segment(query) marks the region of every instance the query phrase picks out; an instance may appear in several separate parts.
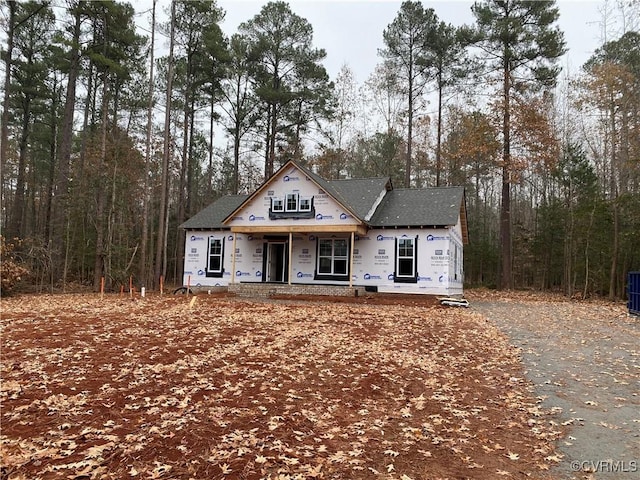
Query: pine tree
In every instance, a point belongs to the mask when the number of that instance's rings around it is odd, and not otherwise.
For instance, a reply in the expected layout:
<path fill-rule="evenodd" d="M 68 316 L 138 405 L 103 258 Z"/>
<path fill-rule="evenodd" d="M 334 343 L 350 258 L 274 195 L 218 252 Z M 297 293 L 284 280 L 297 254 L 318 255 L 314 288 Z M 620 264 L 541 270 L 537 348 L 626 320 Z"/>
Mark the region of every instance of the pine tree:
<path fill-rule="evenodd" d="M 488 75 L 497 76 L 501 84 L 502 134 L 502 184 L 500 226 L 501 265 L 500 288 L 512 289 L 511 202 L 512 165 L 511 150 L 511 138 L 512 128 L 511 113 L 512 99 L 518 91 L 553 86 L 559 71 L 554 62 L 566 51 L 563 33 L 554 24 L 560 15 L 554 1 L 506 0 L 489 0 L 475 3 L 472 8 L 477 21 L 478 45 L 482 52 Z"/>
<path fill-rule="evenodd" d="M 429 44 L 435 41 L 434 34 L 437 28 L 438 20 L 433 8 L 425 9 L 419 1 L 404 1 L 401 6 L 399 13 L 394 20 L 385 30 L 383 34 L 385 48 L 380 51 L 381 55 L 397 73 L 400 84 L 398 88 L 406 94 L 407 102 L 407 129 L 404 185 L 408 188 L 411 183 L 413 118 L 419 104 L 418 100 L 428 82 L 433 74 L 434 63 L 429 51 Z"/>

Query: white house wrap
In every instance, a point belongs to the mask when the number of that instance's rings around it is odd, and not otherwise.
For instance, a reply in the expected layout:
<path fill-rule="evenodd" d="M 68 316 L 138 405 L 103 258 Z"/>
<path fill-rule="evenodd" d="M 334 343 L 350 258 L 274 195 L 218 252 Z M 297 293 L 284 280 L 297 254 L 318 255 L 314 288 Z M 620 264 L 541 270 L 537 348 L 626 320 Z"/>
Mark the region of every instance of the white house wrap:
<path fill-rule="evenodd" d="M 184 284 L 201 287 L 242 283 L 323 284 L 365 287 L 369 291 L 446 295 L 463 294 L 463 245 L 468 243 L 464 190 L 461 186 L 417 189 L 393 189 L 389 178 L 375 178 L 328 181 L 291 160 L 252 194 L 222 197 L 180 226 L 186 231 L 184 270 Z"/>

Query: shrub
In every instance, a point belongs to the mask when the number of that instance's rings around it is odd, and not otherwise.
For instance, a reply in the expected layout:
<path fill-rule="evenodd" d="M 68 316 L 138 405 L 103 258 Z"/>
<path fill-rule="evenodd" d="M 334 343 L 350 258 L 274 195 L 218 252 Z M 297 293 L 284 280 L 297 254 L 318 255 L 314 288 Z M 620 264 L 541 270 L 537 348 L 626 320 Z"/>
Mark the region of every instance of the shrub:
<path fill-rule="evenodd" d="M 21 240 L 15 238 L 13 242 L 7 243 L 4 237 L 0 235 L 0 294 L 5 295 L 10 294 L 19 281 L 20 282 L 24 276 L 29 274 L 29 270 L 25 268 L 16 254 L 16 248 L 21 245 Z"/>

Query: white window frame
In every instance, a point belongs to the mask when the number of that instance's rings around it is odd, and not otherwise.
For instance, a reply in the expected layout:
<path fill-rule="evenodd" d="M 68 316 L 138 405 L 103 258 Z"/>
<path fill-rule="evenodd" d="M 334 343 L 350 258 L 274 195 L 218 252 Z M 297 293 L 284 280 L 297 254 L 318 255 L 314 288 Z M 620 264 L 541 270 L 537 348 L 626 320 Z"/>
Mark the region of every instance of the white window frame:
<path fill-rule="evenodd" d="M 302 212 L 307 212 L 311 211 L 311 206 L 312 202 L 310 197 L 299 197 L 298 200 L 299 211 Z M 303 200 L 306 204 L 305 208 L 303 208 Z"/>
<path fill-rule="evenodd" d="M 396 255 L 396 278 L 415 278 L 416 274 L 416 239 L 412 237 L 401 237 L 397 238 Z M 411 274 L 400 274 L 400 260 L 411 259 L 412 264 Z M 407 241 L 411 242 L 411 255 L 401 255 L 401 248 L 406 251 L 407 246 L 401 246 L 402 243 Z"/>
<path fill-rule="evenodd" d="M 209 237 L 208 253 L 207 258 L 207 271 L 210 273 L 222 273 L 223 269 L 223 256 L 224 250 L 223 239 L 214 237 Z M 211 264 L 212 258 L 219 258 L 219 268 L 214 270 L 211 269 Z M 212 253 L 213 247 L 216 242 L 219 248 L 219 253 Z"/>
<path fill-rule="evenodd" d="M 279 197 L 272 197 L 271 202 L 271 207 L 273 212 L 283 212 L 285 203 L 283 199 Z M 276 208 L 276 201 L 280 202 L 279 203 L 279 208 Z"/>
<path fill-rule="evenodd" d="M 341 276 L 348 277 L 349 273 L 349 243 L 346 238 L 320 238 L 318 243 L 317 264 L 317 274 L 320 276 Z M 320 271 L 320 258 L 329 258 L 331 267 L 329 272 Z M 321 244 L 324 242 L 331 242 L 331 255 L 321 255 Z M 346 247 L 346 251 L 345 255 L 336 255 L 336 242 L 344 242 Z M 336 273 L 336 260 L 342 260 L 345 264 L 345 273 Z"/>
<path fill-rule="evenodd" d="M 299 200 L 299 194 L 297 193 L 287 193 L 285 197 L 284 207 L 286 212 L 297 212 L 299 207 L 298 198 Z M 295 197 L 295 208 L 289 208 L 289 199 L 293 197 L 294 199 Z"/>

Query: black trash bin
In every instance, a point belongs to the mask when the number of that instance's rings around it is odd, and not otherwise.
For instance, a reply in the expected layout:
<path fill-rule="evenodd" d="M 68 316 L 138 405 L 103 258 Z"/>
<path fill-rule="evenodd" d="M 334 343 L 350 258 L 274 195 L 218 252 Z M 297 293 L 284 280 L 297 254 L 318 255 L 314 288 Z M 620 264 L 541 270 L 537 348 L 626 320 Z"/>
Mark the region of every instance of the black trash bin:
<path fill-rule="evenodd" d="M 640 316 L 640 272 L 628 272 L 628 309 L 630 314 Z"/>

